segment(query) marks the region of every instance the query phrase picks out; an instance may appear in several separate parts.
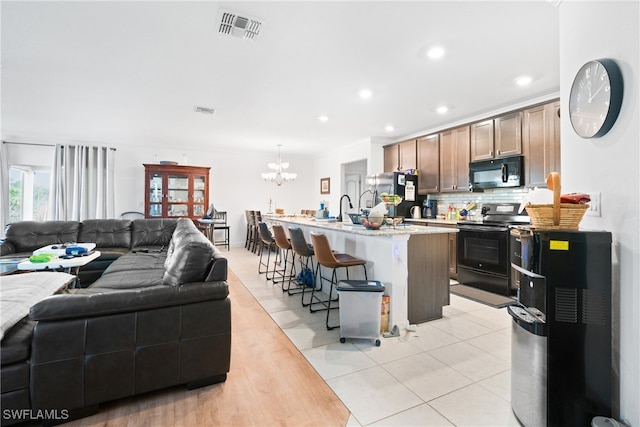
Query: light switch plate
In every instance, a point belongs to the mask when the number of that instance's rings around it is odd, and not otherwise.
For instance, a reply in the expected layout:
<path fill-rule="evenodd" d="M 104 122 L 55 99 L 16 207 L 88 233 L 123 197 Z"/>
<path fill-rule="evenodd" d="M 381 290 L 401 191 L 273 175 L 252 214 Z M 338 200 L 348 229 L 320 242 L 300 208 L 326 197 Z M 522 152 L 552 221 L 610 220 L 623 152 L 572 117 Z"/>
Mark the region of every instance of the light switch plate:
<path fill-rule="evenodd" d="M 589 193 L 590 197 L 589 208 L 586 213 L 586 215 L 596 217 L 601 217 L 601 192 L 593 192 Z"/>

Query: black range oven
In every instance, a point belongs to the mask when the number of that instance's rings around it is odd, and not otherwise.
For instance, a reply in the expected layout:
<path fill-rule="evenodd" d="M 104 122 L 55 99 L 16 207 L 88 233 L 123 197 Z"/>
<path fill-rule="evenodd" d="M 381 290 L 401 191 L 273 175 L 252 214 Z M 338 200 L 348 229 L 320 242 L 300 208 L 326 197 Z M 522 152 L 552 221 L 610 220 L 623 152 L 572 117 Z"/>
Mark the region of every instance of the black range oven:
<path fill-rule="evenodd" d="M 457 245 L 458 281 L 463 284 L 498 294 L 508 296 L 515 295 L 517 289 L 512 289 L 510 261 L 511 254 L 510 247 L 510 225 L 529 223 L 529 216 L 517 214 L 519 204 L 485 204 L 482 209 L 483 221 L 466 221 L 458 223 Z"/>

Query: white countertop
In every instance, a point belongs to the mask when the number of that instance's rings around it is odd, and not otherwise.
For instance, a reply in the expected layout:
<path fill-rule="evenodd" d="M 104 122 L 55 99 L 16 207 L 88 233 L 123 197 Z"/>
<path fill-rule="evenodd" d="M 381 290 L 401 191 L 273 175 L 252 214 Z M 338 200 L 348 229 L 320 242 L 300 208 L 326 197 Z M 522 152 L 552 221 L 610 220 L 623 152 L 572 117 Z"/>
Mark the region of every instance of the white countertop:
<path fill-rule="evenodd" d="M 422 225 L 401 224 L 394 227 L 383 225 L 379 230 L 370 230 L 361 225 L 357 225 L 343 222 L 339 223 L 335 221 L 322 220 L 318 220 L 304 216 L 293 215 L 289 216 L 266 214 L 265 218 L 275 221 L 301 225 L 342 232 L 367 236 L 382 236 L 428 234 L 439 234 L 457 232 L 457 229 L 433 226 L 426 227 Z"/>
<path fill-rule="evenodd" d="M 423 224 L 427 225 L 432 224 L 439 224 L 451 226 L 456 226 L 459 221 L 455 220 L 456 221 L 441 219 L 435 219 L 421 218 L 417 219 L 413 218 L 408 218 L 404 220 L 410 223 L 419 224 Z"/>

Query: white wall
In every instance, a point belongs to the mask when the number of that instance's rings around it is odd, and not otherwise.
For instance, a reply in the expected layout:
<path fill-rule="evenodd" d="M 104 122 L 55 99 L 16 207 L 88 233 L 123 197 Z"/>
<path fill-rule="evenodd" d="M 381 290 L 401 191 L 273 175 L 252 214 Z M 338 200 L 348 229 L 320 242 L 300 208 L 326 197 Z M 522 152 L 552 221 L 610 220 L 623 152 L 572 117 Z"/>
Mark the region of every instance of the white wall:
<path fill-rule="evenodd" d="M 328 176 L 331 180 L 331 192 L 327 195 L 320 195 L 318 190 L 318 202 L 315 207 L 319 208 L 319 202 L 325 200 L 327 203 L 331 216 L 339 216 L 339 200 L 341 196 L 345 191 L 342 180 L 343 168 L 344 164 L 366 159 L 367 161 L 367 174 L 378 173 L 383 171 L 383 153 L 382 146 L 389 143 L 391 141 L 379 141 L 367 139 L 335 150 L 328 151 L 314 158 L 314 170 L 318 189 L 320 179 Z M 355 206 L 356 201 L 353 201 Z"/>
<path fill-rule="evenodd" d="M 619 391 L 619 417 L 632 426 L 640 426 L 640 306 L 639 259 L 640 223 L 638 203 L 640 199 L 640 137 L 639 84 L 638 79 L 640 67 L 640 5 L 638 1 L 616 2 L 607 1 L 589 2 L 564 1 L 559 7 L 560 17 L 560 74 L 562 109 L 561 133 L 562 147 L 562 192 L 601 192 L 602 218 L 584 217 L 581 227 L 611 231 L 613 235 L 614 301 L 614 368 L 619 376 L 619 384 L 614 380 L 614 403 Z M 569 91 L 576 72 L 587 61 L 601 58 L 612 58 L 621 66 L 625 86 L 623 104 L 619 118 L 611 131 L 600 139 L 583 140 L 574 133 L 567 115 Z"/>
<path fill-rule="evenodd" d="M 126 211 L 144 211 L 144 163 L 153 163 L 154 155 L 158 155 L 158 160 L 171 160 L 181 163 L 185 154 L 189 165 L 211 167 L 210 178 L 210 201 L 217 209 L 227 211 L 230 228 L 231 246 L 244 246 L 246 224 L 244 210 L 259 210 L 264 213 L 269 210 L 269 200 L 273 202 L 272 209 L 283 208 L 286 213 L 299 213 L 300 209 L 316 209 L 319 192 L 319 184 L 314 177 L 313 162 L 308 158 L 288 155 L 283 147 L 282 161 L 291 163 L 288 171 L 298 173 L 296 181 L 284 183 L 279 187 L 273 183 L 262 181 L 261 172 L 268 172 L 267 163 L 277 162 L 277 150 L 275 146 L 272 153 L 234 152 L 218 150 L 192 152 L 179 149 L 167 151 L 157 150 L 141 151 L 138 147 L 116 146 L 116 201 L 115 208 L 117 214 Z"/>

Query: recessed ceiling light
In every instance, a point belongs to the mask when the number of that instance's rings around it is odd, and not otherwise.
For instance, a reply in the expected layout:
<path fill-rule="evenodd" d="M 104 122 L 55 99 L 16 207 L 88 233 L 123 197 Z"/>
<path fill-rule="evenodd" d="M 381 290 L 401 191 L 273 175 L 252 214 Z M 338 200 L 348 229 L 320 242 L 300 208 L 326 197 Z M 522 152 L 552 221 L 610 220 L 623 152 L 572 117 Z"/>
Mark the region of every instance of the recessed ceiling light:
<path fill-rule="evenodd" d="M 448 111 L 448 107 L 444 106 L 438 106 L 436 110 L 438 113 L 443 114 L 447 112 Z"/>
<path fill-rule="evenodd" d="M 324 122 L 328 121 L 328 116 L 324 115 L 320 115 L 319 117 L 318 115 L 318 120 L 322 122 Z"/>
<path fill-rule="evenodd" d="M 427 51 L 427 55 L 429 58 L 434 60 L 439 59 L 444 56 L 445 52 L 445 50 L 441 47 L 437 46 L 432 48 Z"/>
<path fill-rule="evenodd" d="M 368 99 L 371 98 L 372 94 L 371 90 L 367 89 L 363 89 L 359 91 L 359 96 L 364 99 Z"/>
<path fill-rule="evenodd" d="M 517 78 L 516 77 L 515 81 L 517 85 L 521 86 L 525 86 L 531 83 L 532 82 L 532 78 L 529 76 L 521 76 Z"/>
<path fill-rule="evenodd" d="M 392 125 L 386 125 L 384 129 L 386 130 L 384 131 L 391 132 L 395 130 L 395 127 Z"/>

